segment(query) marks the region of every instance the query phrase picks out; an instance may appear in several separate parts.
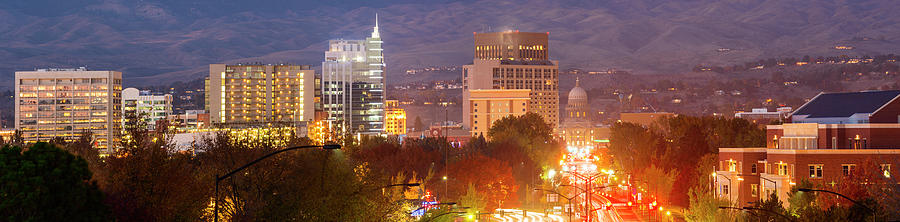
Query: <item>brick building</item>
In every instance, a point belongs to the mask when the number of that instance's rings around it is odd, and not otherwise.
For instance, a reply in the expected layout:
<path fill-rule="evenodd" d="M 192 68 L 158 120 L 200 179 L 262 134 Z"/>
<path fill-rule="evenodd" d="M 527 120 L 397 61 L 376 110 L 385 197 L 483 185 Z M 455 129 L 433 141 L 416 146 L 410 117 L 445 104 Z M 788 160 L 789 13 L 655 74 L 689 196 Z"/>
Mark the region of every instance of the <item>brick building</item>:
<path fill-rule="evenodd" d="M 852 174 L 857 167 L 867 161 L 871 161 L 878 166 L 881 175 L 888 178 L 898 173 L 896 167 L 900 162 L 900 127 L 898 120 L 900 116 L 900 91 L 867 91 L 846 93 L 821 93 L 791 114 L 783 125 L 767 125 L 766 147 L 750 148 L 720 148 L 717 172 L 713 174 L 717 195 L 728 199 L 740 206 L 756 201 L 773 192 L 777 193 L 780 200 L 787 200 L 791 187 L 800 181 L 807 180 L 815 184 L 832 187 L 847 175 Z"/>

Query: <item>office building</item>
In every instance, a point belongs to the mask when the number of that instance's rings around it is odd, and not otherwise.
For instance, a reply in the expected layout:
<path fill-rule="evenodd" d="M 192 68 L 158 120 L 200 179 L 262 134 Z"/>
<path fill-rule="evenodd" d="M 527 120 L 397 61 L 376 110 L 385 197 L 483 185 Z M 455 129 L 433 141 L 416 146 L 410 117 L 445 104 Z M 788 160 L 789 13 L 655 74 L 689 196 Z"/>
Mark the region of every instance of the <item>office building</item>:
<path fill-rule="evenodd" d="M 261 64 L 241 65 L 211 64 L 206 84 L 206 109 L 212 124 L 222 127 L 240 127 L 272 123 L 293 124 L 312 120 L 314 116 L 314 86 L 315 72 L 307 65 Z"/>
<path fill-rule="evenodd" d="M 516 89 L 530 89 L 530 96 L 529 110 L 542 116 L 546 122 L 554 129 L 559 125 L 558 62 L 549 60 L 548 33 L 535 33 L 512 31 L 507 32 L 479 33 L 474 34 L 475 44 L 475 56 L 472 64 L 463 66 L 463 121 L 464 127 L 474 130 L 470 120 L 472 108 L 467 101 L 471 98 L 471 91 L 491 89 L 497 90 Z"/>
<path fill-rule="evenodd" d="M 122 80 L 122 73 L 114 71 L 90 71 L 83 67 L 76 69 L 41 69 L 34 71 L 20 71 L 15 73 L 15 127 L 22 131 L 23 138 L 28 143 L 33 143 L 39 141 L 47 141 L 53 138 L 60 137 L 67 141 L 72 141 L 78 138 L 84 132 L 91 132 L 95 147 L 101 149 L 101 154 L 107 154 L 112 153 L 119 142 L 122 110 L 121 106 Z"/>
<path fill-rule="evenodd" d="M 531 98 L 529 95 L 532 90 L 526 89 L 498 90 L 489 89 L 481 90 L 469 90 L 470 95 L 466 102 L 466 107 L 471 107 L 471 111 L 467 112 L 470 116 L 466 119 L 470 121 L 467 125 L 471 126 L 470 130 L 471 136 L 483 136 L 488 137 L 487 133 L 495 121 L 508 116 L 518 116 L 523 115 L 530 111 Z"/>
<path fill-rule="evenodd" d="M 156 130 L 157 121 L 165 121 L 168 115 L 171 115 L 173 111 L 172 102 L 173 99 L 171 94 L 154 95 L 148 90 L 139 90 L 135 88 L 127 88 L 122 91 L 122 101 L 123 119 L 123 124 L 129 124 L 128 119 L 130 115 L 136 118 L 140 117 L 147 125 L 147 130 Z"/>
<path fill-rule="evenodd" d="M 405 110 L 399 107 L 399 101 L 395 100 L 386 100 L 385 107 L 385 133 L 389 135 L 404 135 L 407 133 L 406 114 Z"/>
<path fill-rule="evenodd" d="M 880 176 L 868 182 L 872 185 L 887 182 L 890 178 L 898 173 L 896 168 L 900 162 L 900 125 L 897 120 L 900 115 L 900 91 L 869 91 L 867 92 L 835 93 L 821 93 L 788 116 L 787 123 L 766 126 L 766 147 L 734 148 L 719 148 L 719 161 L 715 177 L 716 194 L 737 203 L 753 202 L 767 197 L 772 193 L 776 193 L 781 200 L 789 199 L 787 195 L 792 186 L 806 180 L 818 187 L 833 188 L 843 180 L 854 174 L 857 169 L 877 172 L 864 172 Z M 871 167 L 862 167 L 869 163 Z"/>
<path fill-rule="evenodd" d="M 205 110 L 187 110 L 182 114 L 173 114 L 168 116 L 167 119 L 175 128 L 177 132 L 183 132 L 201 129 L 204 129 L 210 126 L 209 115 Z"/>
<path fill-rule="evenodd" d="M 329 40 L 329 47 L 325 54 L 325 60 L 322 65 L 321 85 L 322 93 L 321 97 L 322 109 L 326 114 L 325 120 L 332 125 L 336 125 L 341 133 L 379 135 L 384 134 L 385 130 L 384 91 L 385 76 L 384 69 L 385 65 L 381 40 L 376 17 L 375 27 L 370 37 L 363 40 Z"/>

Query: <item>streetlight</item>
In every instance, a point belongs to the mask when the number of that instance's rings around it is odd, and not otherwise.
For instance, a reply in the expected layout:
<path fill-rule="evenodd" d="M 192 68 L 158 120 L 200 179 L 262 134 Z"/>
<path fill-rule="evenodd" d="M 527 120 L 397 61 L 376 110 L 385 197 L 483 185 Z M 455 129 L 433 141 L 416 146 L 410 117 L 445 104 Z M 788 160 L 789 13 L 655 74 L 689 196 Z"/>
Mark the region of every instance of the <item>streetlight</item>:
<path fill-rule="evenodd" d="M 789 221 L 796 221 L 792 218 L 777 212 L 771 210 L 759 208 L 749 207 L 744 207 L 740 208 L 734 207 L 720 206 L 719 209 L 725 209 L 744 210 L 757 210 L 766 212 L 772 214 L 777 215 L 783 217 Z"/>
<path fill-rule="evenodd" d="M 566 184 L 567 185 L 560 185 L 561 187 L 563 186 L 576 188 L 576 189 L 581 191 L 581 193 L 576 194 L 578 195 L 573 196 L 573 198 L 583 194 L 585 194 L 585 215 L 589 217 L 589 219 L 591 214 L 595 209 L 591 209 L 592 207 L 590 204 L 590 195 L 596 191 L 593 190 L 597 190 L 607 188 L 607 186 L 589 187 L 588 188 L 590 189 L 585 189 L 580 187 Z M 593 175 L 596 176 L 598 175 Z"/>
<path fill-rule="evenodd" d="M 544 189 L 538 188 L 533 189 L 536 191 L 545 191 L 553 193 L 558 195 L 561 197 L 562 197 L 567 200 L 567 206 L 568 204 L 571 208 L 571 200 L 580 195 L 580 193 L 575 195 L 571 197 L 567 197 L 557 192 L 558 191 Z M 569 219 L 568 221 L 572 221 L 572 210 L 574 209 L 568 209 L 567 212 Z"/>
<path fill-rule="evenodd" d="M 442 179 L 445 185 L 445 190 L 444 197 L 449 197 L 448 188 L 448 178 L 446 175 L 442 177 Z"/>
<path fill-rule="evenodd" d="M 257 163 L 262 160 L 283 152 L 294 150 L 312 148 L 321 148 L 327 150 L 341 149 L 341 146 L 336 144 L 332 144 L 330 145 L 321 145 L 323 146 L 315 145 L 311 145 L 290 147 L 285 149 L 279 150 L 265 155 L 242 166 L 225 174 L 224 176 L 216 176 L 215 181 L 215 191 L 214 214 L 214 221 L 217 222 L 218 220 L 218 201 L 219 203 L 218 192 L 219 182 L 248 167 Z"/>
<path fill-rule="evenodd" d="M 876 216 L 877 218 L 876 212 L 875 210 L 861 203 L 842 194 L 835 192 L 826 190 L 822 190 L 805 188 L 799 188 L 798 190 L 802 192 L 821 192 L 830 193 L 839 196 L 848 200 L 854 203 L 855 204 L 860 206 L 872 212 L 873 216 L 873 221 L 875 221 Z"/>

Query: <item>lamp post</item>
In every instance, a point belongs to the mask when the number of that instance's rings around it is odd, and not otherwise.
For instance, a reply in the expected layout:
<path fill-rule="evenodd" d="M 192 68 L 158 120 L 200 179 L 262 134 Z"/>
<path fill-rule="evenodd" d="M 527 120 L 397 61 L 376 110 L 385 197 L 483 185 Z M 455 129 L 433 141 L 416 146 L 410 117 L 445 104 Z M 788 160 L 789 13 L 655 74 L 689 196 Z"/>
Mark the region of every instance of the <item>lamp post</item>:
<path fill-rule="evenodd" d="M 872 212 L 873 217 L 873 221 L 875 221 L 876 216 L 877 218 L 876 212 L 875 210 L 861 203 L 842 194 L 836 192 L 825 190 L 814 189 L 804 188 L 799 188 L 798 190 L 802 192 L 823 192 L 833 194 L 839 196 L 852 202 L 855 204 L 860 206 Z"/>
<path fill-rule="evenodd" d="M 572 197 L 574 198 L 582 194 L 586 195 L 585 196 L 585 214 L 589 219 L 590 221 L 591 214 L 595 209 L 592 208 L 590 199 L 591 194 L 593 194 L 595 189 L 596 190 L 603 189 L 607 187 L 608 186 L 604 186 L 592 187 L 592 183 L 589 181 L 586 185 L 587 188 L 581 188 L 577 186 L 569 185 L 559 185 L 561 186 L 572 187 L 577 189 L 582 192 Z M 587 178 L 592 179 L 600 175 L 598 174 L 597 174 Z"/>
<path fill-rule="evenodd" d="M 552 190 L 549 190 L 538 188 L 533 189 L 536 191 L 543 191 L 550 192 L 556 194 L 561 197 L 567 200 L 567 205 L 571 205 L 571 200 L 581 194 L 577 194 L 571 197 L 567 197 L 561 194 L 556 191 Z M 569 209 L 568 208 L 567 213 L 569 220 L 567 221 L 572 221 L 572 210 L 574 209 Z"/>
<path fill-rule="evenodd" d="M 725 209 L 744 210 L 757 210 L 762 211 L 779 216 L 780 216 L 788 220 L 789 221 L 795 221 L 794 219 L 785 215 L 771 210 L 759 208 L 749 207 L 741 207 L 743 208 L 734 207 L 720 206 L 719 209 Z"/>
<path fill-rule="evenodd" d="M 331 144 L 333 145 L 321 145 L 323 146 L 315 145 L 299 146 L 291 147 L 272 152 L 250 162 L 236 169 L 229 172 L 222 176 L 216 175 L 215 182 L 215 188 L 214 217 L 214 221 L 217 222 L 218 220 L 218 204 L 219 200 L 218 195 L 219 182 L 248 167 L 257 163 L 262 160 L 266 159 L 277 154 L 288 151 L 301 149 L 314 148 L 322 148 L 326 150 L 341 149 L 340 145 Z"/>
<path fill-rule="evenodd" d="M 763 180 L 765 180 L 774 184 L 774 188 L 775 188 L 774 192 L 777 193 L 778 189 L 777 181 L 772 180 L 764 177 L 761 176 L 763 175 L 758 174 L 756 175 L 737 175 L 740 176 L 755 176 Z M 765 190 L 765 186 L 763 186 L 763 190 Z M 762 198 L 762 195 L 759 196 Z"/>
<path fill-rule="evenodd" d="M 593 186 L 593 181 L 598 177 L 603 175 L 598 173 L 587 176 L 581 174 L 577 172 L 563 171 L 564 172 L 569 173 L 574 176 L 580 179 L 585 180 L 585 189 L 582 189 L 582 191 L 585 195 L 585 214 L 588 218 L 588 221 L 591 221 L 591 216 L 588 210 L 591 206 L 590 196 L 593 192 L 594 187 Z M 560 185 L 563 186 L 572 186 L 570 185 Z M 575 186 L 571 187 L 579 188 Z"/>

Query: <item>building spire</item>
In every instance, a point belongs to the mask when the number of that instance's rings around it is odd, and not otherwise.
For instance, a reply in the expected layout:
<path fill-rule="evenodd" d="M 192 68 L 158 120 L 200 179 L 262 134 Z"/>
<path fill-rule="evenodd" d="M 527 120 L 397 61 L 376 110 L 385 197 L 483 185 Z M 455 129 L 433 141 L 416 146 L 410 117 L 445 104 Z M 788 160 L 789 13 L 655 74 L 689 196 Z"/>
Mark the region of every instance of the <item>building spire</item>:
<path fill-rule="evenodd" d="M 576 80 L 575 87 L 580 87 L 580 81 L 579 77 L 576 76 Z"/>
<path fill-rule="evenodd" d="M 376 12 L 375 17 L 375 24 L 374 29 L 371 36 L 373 38 L 380 38 L 378 23 L 378 15 Z"/>

